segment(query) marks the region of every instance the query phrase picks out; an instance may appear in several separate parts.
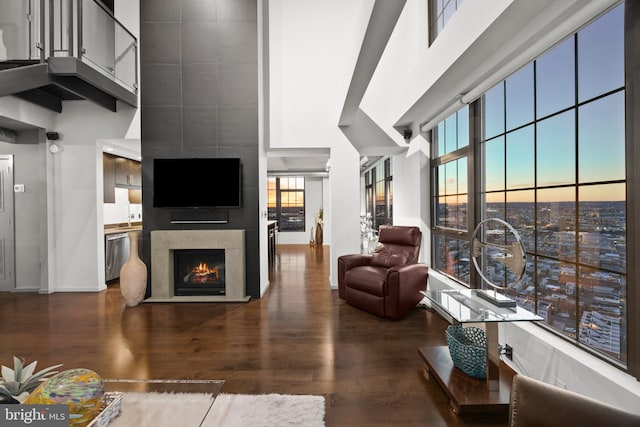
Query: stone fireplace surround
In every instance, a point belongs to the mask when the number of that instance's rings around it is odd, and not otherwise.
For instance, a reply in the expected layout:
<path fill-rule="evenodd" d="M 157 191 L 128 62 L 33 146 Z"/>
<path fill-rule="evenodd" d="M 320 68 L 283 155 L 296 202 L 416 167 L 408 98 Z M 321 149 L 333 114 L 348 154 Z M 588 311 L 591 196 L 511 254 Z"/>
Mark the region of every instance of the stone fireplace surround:
<path fill-rule="evenodd" d="M 151 233 L 151 296 L 144 302 L 247 302 L 251 296 L 246 296 L 245 283 L 245 230 L 155 230 Z M 225 249 L 226 289 L 225 295 L 210 295 L 174 296 L 174 287 L 173 251 L 183 249 Z"/>

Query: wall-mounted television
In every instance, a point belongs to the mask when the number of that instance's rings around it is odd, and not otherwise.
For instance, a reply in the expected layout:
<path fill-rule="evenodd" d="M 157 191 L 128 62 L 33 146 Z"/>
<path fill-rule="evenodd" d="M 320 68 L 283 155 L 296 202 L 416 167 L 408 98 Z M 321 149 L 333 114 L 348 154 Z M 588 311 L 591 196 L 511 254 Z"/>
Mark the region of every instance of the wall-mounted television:
<path fill-rule="evenodd" d="M 240 208 L 242 203 L 242 166 L 239 158 L 155 158 L 154 162 L 153 181 L 153 206 L 167 208 Z"/>

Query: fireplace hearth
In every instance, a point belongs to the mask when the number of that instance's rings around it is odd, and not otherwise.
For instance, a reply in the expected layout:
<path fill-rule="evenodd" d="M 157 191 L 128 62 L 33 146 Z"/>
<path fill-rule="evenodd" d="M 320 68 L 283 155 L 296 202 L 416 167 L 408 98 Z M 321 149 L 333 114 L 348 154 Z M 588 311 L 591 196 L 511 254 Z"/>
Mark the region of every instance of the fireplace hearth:
<path fill-rule="evenodd" d="M 191 249 L 187 250 L 174 250 L 174 295 L 178 296 L 201 295 L 225 295 L 225 253 L 224 249 Z"/>

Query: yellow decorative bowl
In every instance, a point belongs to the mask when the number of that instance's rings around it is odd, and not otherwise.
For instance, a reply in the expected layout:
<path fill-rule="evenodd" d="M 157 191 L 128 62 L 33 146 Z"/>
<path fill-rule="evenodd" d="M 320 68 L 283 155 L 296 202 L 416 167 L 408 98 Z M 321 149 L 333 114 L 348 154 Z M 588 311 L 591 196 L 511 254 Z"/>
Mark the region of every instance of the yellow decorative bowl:
<path fill-rule="evenodd" d="M 33 391 L 23 403 L 28 404 L 65 404 L 69 405 L 70 421 L 70 426 L 85 426 L 98 415 L 104 394 L 104 386 L 102 378 L 96 373 L 88 369 L 80 368 L 67 370 L 59 373 L 44 382 Z"/>

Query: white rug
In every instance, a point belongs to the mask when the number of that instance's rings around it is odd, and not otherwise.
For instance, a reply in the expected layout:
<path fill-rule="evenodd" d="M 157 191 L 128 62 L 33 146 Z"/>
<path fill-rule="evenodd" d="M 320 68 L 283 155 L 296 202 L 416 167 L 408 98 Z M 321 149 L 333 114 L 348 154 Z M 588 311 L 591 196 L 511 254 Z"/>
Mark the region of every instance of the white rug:
<path fill-rule="evenodd" d="M 220 394 L 213 403 L 210 395 L 202 393 L 124 393 L 121 414 L 109 424 L 109 427 L 158 427 L 166 426 L 195 427 L 270 427 L 289 426 L 324 427 L 325 402 L 323 396 L 301 395 L 284 395 L 274 394 L 256 395 Z"/>

